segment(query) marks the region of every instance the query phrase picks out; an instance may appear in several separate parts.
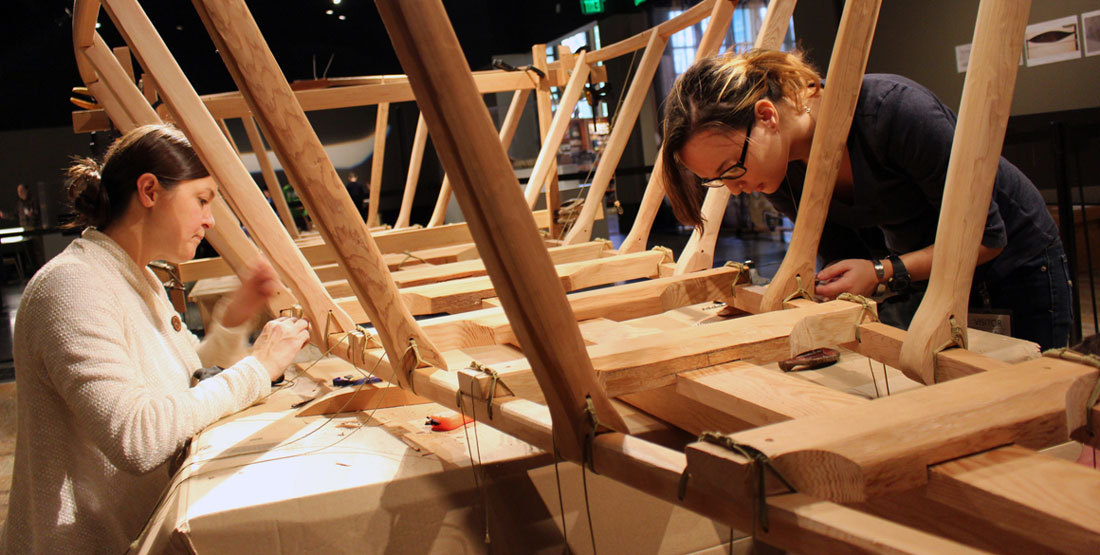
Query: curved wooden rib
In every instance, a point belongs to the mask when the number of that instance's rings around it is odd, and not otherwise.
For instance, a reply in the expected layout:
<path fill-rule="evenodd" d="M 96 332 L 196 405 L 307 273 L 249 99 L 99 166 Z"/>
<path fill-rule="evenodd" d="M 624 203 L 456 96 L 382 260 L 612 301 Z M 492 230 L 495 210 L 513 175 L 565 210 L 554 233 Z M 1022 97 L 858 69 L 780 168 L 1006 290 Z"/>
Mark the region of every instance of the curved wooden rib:
<path fill-rule="evenodd" d="M 725 188 L 708 189 L 702 209 L 704 228 L 694 230 L 677 262 L 675 273 L 681 274 L 711 267 L 714 263 L 714 252 L 717 239 L 731 193 Z M 763 24 L 754 44 L 755 48 L 777 50 L 781 47 L 783 39 L 787 32 L 789 22 L 796 4 L 796 0 L 775 0 L 769 5 Z"/>
<path fill-rule="evenodd" d="M 422 113 L 417 121 L 402 201 L 398 217 L 394 225 L 395 229 L 410 227 L 410 221 L 412 206 L 417 188 L 428 136 L 428 129 Z"/>
<path fill-rule="evenodd" d="M 622 431 L 627 427 L 597 383 L 578 328 L 530 214 L 514 209 L 523 202 L 511 164 L 501 149 L 490 118 L 466 64 L 459 54 L 461 49 L 441 3 L 430 0 L 404 1 L 386 0 L 377 3 L 401 63 L 407 71 L 426 119 L 436 132 L 436 148 L 452 182 L 502 304 L 545 393 L 558 433 L 559 452 L 573 460 L 581 460 L 586 437 L 594 425 L 584 413 L 587 400 L 591 400 L 601 424 Z M 578 69 L 586 67 L 583 53 L 579 58 Z"/>
<path fill-rule="evenodd" d="M 268 135 L 273 150 L 283 153 L 286 173 L 296 175 L 302 185 L 301 192 L 309 199 L 325 242 L 334 247 L 349 277 L 349 283 L 360 303 L 367 311 L 391 360 L 396 362 L 398 383 L 408 386 L 407 372 L 423 361 L 445 369 L 445 362 L 401 302 L 397 290 L 378 249 L 319 141 L 281 72 L 243 0 L 220 1 L 196 1 L 195 5 L 226 64 L 257 118 L 265 129 L 272 130 Z"/>
<path fill-rule="evenodd" d="M 992 193 L 1012 98 L 1012 88 L 1006 85 L 1014 82 L 1031 1 L 984 0 L 980 5 L 971 54 L 945 185 L 936 237 L 932 269 L 928 290 L 913 320 L 901 352 L 901 368 L 909 377 L 927 384 L 936 381 L 933 362 L 936 351 L 951 339 L 951 317 L 959 324 L 965 337 L 969 295 L 980 242 Z"/>
<path fill-rule="evenodd" d="M 761 304 L 761 310 L 776 310 L 780 308 L 785 297 L 796 291 L 799 281 L 805 290 L 813 293 L 817 251 L 839 169 L 846 151 L 845 146 L 869 53 L 881 0 L 854 0 L 846 3 L 829 67 L 829 86 L 824 90 L 814 138 L 807 167 L 807 173 L 799 206 L 805 207 L 798 215 L 789 248 L 779 269 L 766 291 Z"/>

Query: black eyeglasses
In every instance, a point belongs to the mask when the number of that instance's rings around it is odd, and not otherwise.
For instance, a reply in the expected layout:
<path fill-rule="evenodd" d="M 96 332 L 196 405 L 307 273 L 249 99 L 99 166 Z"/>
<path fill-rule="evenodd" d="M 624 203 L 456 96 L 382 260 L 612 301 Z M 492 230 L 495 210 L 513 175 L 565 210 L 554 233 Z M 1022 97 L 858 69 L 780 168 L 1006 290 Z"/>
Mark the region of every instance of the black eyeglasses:
<path fill-rule="evenodd" d="M 745 163 L 752 126 L 751 123 L 746 132 L 745 140 L 739 160 L 733 165 L 722 171 L 718 177 L 708 178 L 699 178 L 701 186 L 709 188 L 719 188 L 725 186 L 725 180 L 730 179 L 736 179 L 742 177 L 746 172 Z"/>

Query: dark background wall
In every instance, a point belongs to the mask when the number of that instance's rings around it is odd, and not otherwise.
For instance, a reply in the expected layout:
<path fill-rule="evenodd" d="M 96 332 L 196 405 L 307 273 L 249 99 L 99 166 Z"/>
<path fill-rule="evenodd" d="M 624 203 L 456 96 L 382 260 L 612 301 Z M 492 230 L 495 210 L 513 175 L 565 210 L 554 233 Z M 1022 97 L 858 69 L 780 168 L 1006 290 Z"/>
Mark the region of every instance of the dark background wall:
<path fill-rule="evenodd" d="M 972 42 L 973 30 L 979 2 L 975 0 L 924 0 L 917 2 L 898 0 L 885 0 L 882 6 L 866 71 L 902 74 L 930 88 L 951 108 L 958 110 L 965 74 L 956 72 L 955 46 Z M 1011 115 L 1020 115 L 1071 110 L 1100 106 L 1100 55 L 1033 67 L 1021 66 L 1018 72 Z M 799 1 L 794 15 L 796 32 L 799 42 L 822 71 L 827 68 L 843 6 L 840 0 Z M 1029 24 L 1100 9 L 1096 0 L 1032 1 Z"/>

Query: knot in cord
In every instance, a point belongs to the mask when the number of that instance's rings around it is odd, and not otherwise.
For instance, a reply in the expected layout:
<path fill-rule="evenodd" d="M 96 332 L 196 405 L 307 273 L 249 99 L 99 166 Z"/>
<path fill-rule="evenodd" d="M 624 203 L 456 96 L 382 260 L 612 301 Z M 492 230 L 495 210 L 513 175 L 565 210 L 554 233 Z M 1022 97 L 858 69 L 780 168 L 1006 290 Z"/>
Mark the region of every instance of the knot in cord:
<path fill-rule="evenodd" d="M 765 532 L 769 532 L 769 523 L 767 514 L 766 491 L 766 475 L 765 470 L 770 470 L 783 485 L 793 492 L 797 491 L 776 469 L 768 456 L 761 451 L 749 445 L 738 442 L 728 435 L 717 432 L 704 432 L 697 440 L 717 445 L 744 457 L 750 461 L 750 469 L 754 473 L 757 484 L 757 497 L 754 512 L 754 519 L 758 518 L 762 528 Z M 681 478 L 680 489 L 681 499 L 686 489 L 688 472 L 686 468 Z"/>
<path fill-rule="evenodd" d="M 499 372 L 489 367 L 483 365 L 475 361 L 470 361 L 468 368 L 479 371 L 487 375 L 491 378 L 490 384 L 486 398 L 487 398 L 488 416 L 491 421 L 493 418 L 493 402 L 496 388 L 500 378 Z"/>
<path fill-rule="evenodd" d="M 597 431 L 600 426 L 599 418 L 592 399 L 590 395 L 586 395 L 586 405 L 584 410 L 589 419 L 591 425 L 586 436 L 584 451 L 584 458 L 583 463 L 588 466 L 591 471 L 598 474 L 594 466 L 593 449 L 593 444 Z"/>
<path fill-rule="evenodd" d="M 737 287 L 740 282 L 741 276 L 744 272 L 746 274 L 750 271 L 750 267 L 746 264 L 741 262 L 727 261 L 724 265 L 724 267 L 734 268 L 735 272 L 731 287 L 731 294 L 732 298 L 736 299 Z"/>
<path fill-rule="evenodd" d="M 865 314 L 870 314 L 873 323 L 879 321 L 872 307 L 872 301 L 866 297 L 846 292 L 838 294 L 837 299 L 861 304 L 863 307 L 857 320 L 855 335 L 857 342 L 861 342 L 861 332 L 860 328 Z"/>
<path fill-rule="evenodd" d="M 784 304 L 800 297 L 813 302 L 816 302 L 812 294 L 802 285 L 801 274 L 796 274 L 796 290 L 786 297 L 783 301 Z"/>
<path fill-rule="evenodd" d="M 414 354 L 415 362 L 410 368 L 407 373 L 407 379 L 409 384 L 409 388 L 412 393 L 416 394 L 415 387 L 413 383 L 413 373 L 422 363 L 422 361 L 418 346 L 415 338 L 409 338 L 409 345 L 403 353 L 402 356 L 402 363 L 404 358 L 410 351 Z"/>
<path fill-rule="evenodd" d="M 405 256 L 400 263 L 398 263 L 395 269 L 400 270 L 410 259 L 414 259 L 426 264 L 427 262 L 426 260 L 420 257 L 415 255 L 409 250 L 406 250 L 402 252 Z"/>

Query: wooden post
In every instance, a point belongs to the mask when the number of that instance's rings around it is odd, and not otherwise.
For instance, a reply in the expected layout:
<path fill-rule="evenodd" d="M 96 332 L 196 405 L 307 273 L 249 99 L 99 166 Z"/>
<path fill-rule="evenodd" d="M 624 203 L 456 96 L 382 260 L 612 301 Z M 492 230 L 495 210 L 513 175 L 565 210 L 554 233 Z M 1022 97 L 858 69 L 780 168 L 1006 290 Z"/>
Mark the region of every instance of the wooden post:
<path fill-rule="evenodd" d="M 525 190 L 525 199 L 529 208 L 533 208 L 542 189 L 543 185 L 547 183 L 551 169 L 556 168 L 557 153 L 572 117 L 573 110 L 582 93 L 590 70 L 587 60 L 587 52 L 582 52 L 576 59 L 569 81 L 561 97 L 550 128 L 541 147 L 540 151 Z"/>
<path fill-rule="evenodd" d="M 779 269 L 768 287 L 761 305 L 761 310 L 776 310 L 780 308 L 784 298 L 796 291 L 800 282 L 804 290 L 813 293 L 817 252 L 829 205 L 841 164 L 846 152 L 846 143 L 871 45 L 881 0 L 853 0 L 845 4 L 839 30 L 828 70 L 829 86 L 824 90 L 807 168 L 807 173 L 799 206 L 804 208 L 798 215 L 789 248 Z"/>
<path fill-rule="evenodd" d="M 561 239 L 563 228 L 560 222 L 561 194 L 559 179 L 557 173 L 556 156 L 560 149 L 555 149 L 554 178 L 546 182 L 545 193 L 545 204 L 549 217 L 548 233 L 551 239 Z M 559 80 L 567 80 L 569 76 L 568 68 L 573 67 L 576 57 L 567 45 L 559 44 L 557 49 L 559 72 Z M 566 118 L 567 123 L 565 128 L 567 134 L 572 121 L 571 115 L 575 108 L 575 103 L 569 109 L 570 116 Z M 586 77 L 586 81 L 590 78 Z"/>
<path fill-rule="evenodd" d="M 195 6 L 252 111 L 265 129 L 274 151 L 283 153 L 284 169 L 289 175 L 296 175 L 302 187 L 299 193 L 311 200 L 308 204 L 315 213 L 318 227 L 326 243 L 335 247 L 356 297 L 369 314 L 396 372 L 400 385 L 408 387 L 408 371 L 425 362 L 444 369 L 447 365 L 402 303 L 381 254 L 308 121 L 281 72 L 243 0 L 196 1 Z"/>
<path fill-rule="evenodd" d="M 374 135 L 373 155 L 372 159 L 367 223 L 368 227 L 375 227 L 380 225 L 379 216 L 379 208 L 381 191 L 385 145 L 388 134 L 388 124 L 389 102 L 382 102 L 377 105 L 376 123 Z"/>
<path fill-rule="evenodd" d="M 524 108 L 530 95 L 530 89 L 521 89 L 514 92 L 509 108 L 501 127 L 499 135 L 502 148 L 507 153 L 515 134 Z M 434 227 L 443 224 L 451 194 L 450 180 L 445 176 L 441 188 L 431 220 L 427 227 Z"/>
<path fill-rule="evenodd" d="M 708 189 L 702 208 L 704 228 L 694 230 L 677 262 L 675 273 L 681 274 L 711 267 L 714 263 L 714 252 L 717 239 L 729 200 L 730 194 L 726 187 Z M 795 0 L 775 0 L 769 5 L 763 24 L 754 44 L 756 48 L 775 50 L 779 49 L 786 34 L 796 2 Z"/>
<path fill-rule="evenodd" d="M 291 237 L 296 240 L 300 238 L 299 233 L 282 189 L 271 164 L 262 138 L 253 117 L 249 116 L 242 119 L 248 138 L 261 169 L 264 180 L 277 212 Z"/>
<path fill-rule="evenodd" d="M 417 187 L 428 136 L 428 129 L 422 113 L 418 118 L 413 142 L 401 207 L 394 228 L 400 228 L 409 227 L 412 207 Z"/>
<path fill-rule="evenodd" d="M 931 275 L 927 292 L 913 320 L 901 352 L 901 368 L 910 378 L 927 383 L 935 382 L 933 357 L 952 337 L 952 321 L 957 322 L 965 339 L 969 296 L 980 242 L 991 198 L 1008 118 L 1021 48 L 1030 6 L 1030 0 L 983 0 L 979 7 L 969 68 L 966 76 L 938 223 Z"/>
<path fill-rule="evenodd" d="M 583 207 L 575 223 L 565 238 L 564 244 L 574 244 L 590 240 L 594 223 L 598 211 L 603 211 L 603 199 L 612 178 L 628 142 L 643 103 L 650 91 L 653 77 L 667 45 L 668 38 L 661 36 L 656 28 L 649 32 L 648 42 L 623 103 L 617 107 L 614 124 L 608 140 L 602 153 Z M 731 6 L 726 2 L 717 2 L 716 7 L 727 8 Z M 725 13 L 727 25 L 730 14 Z M 720 21 L 710 25 L 721 25 Z"/>
<path fill-rule="evenodd" d="M 553 119 L 552 99 L 550 90 L 552 81 L 548 66 L 546 54 L 546 45 L 540 43 L 532 46 L 532 67 L 541 70 L 546 76 L 538 79 L 536 91 L 536 106 L 538 119 L 541 155 L 541 145 L 545 145 L 552 125 Z M 547 186 L 558 190 L 559 184 L 556 155 L 551 162 L 548 171 L 550 178 Z M 549 220 L 549 232 L 553 238 L 555 231 L 560 234 L 560 224 L 558 224 L 558 212 L 548 212 Z M 564 66 L 559 60 L 558 67 Z"/>
<path fill-rule="evenodd" d="M 233 151 L 141 8 L 135 0 L 109 0 L 104 3 L 116 25 L 127 39 L 147 73 L 153 73 L 161 89 L 165 103 L 175 115 L 178 123 L 191 140 L 196 151 L 219 184 L 224 195 L 233 197 L 234 203 L 243 209 L 240 213 L 255 239 L 261 246 L 283 281 L 290 286 L 302 308 L 313 324 L 313 339 L 320 345 L 325 345 L 321 333 L 330 311 L 341 329 L 350 329 L 354 324 L 348 316 L 324 294 L 322 285 L 273 212 L 266 207 L 266 202 L 238 156 Z"/>
<path fill-rule="evenodd" d="M 516 209 L 524 205 L 511 164 L 500 148 L 489 114 L 477 90 L 443 6 L 438 0 L 381 0 L 377 4 L 396 51 L 410 79 L 424 115 L 435 132 L 436 149 L 449 175 L 494 285 L 546 396 L 556 429 L 557 444 L 561 454 L 574 461 L 583 460 L 586 438 L 595 425 L 584 412 L 590 401 L 601 424 L 617 430 L 625 430 L 625 424 L 597 383 L 580 333 L 529 211 Z M 577 65 L 585 68 L 583 53 Z"/>

